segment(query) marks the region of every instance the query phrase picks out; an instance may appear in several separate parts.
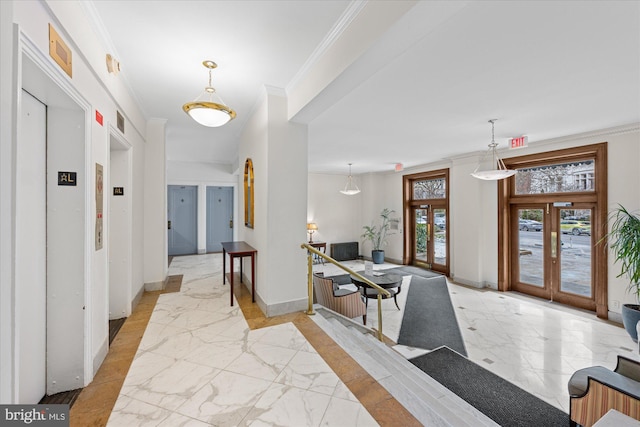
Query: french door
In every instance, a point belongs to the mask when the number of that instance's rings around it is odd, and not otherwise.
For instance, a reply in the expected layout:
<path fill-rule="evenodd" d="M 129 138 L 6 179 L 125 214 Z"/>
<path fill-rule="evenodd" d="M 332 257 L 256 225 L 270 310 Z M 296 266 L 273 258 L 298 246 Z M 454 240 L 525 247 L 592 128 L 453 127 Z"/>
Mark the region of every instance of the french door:
<path fill-rule="evenodd" d="M 590 203 L 561 202 L 557 203 L 517 204 L 511 207 L 511 276 L 512 289 L 539 297 L 590 310 L 595 310 L 593 235 L 591 231 L 591 221 L 594 214 L 595 205 Z"/>
<path fill-rule="evenodd" d="M 607 251 L 597 244 L 606 236 L 607 205 L 607 143 L 596 144 L 503 159 L 507 167 L 519 171 L 515 176 L 498 182 L 498 289 L 502 291 L 514 290 L 561 303 L 593 311 L 601 318 L 608 318 Z"/>
<path fill-rule="evenodd" d="M 414 237 L 413 239 L 412 254 L 413 264 L 432 270 L 442 272 L 447 272 L 447 211 L 446 206 L 421 205 L 412 209 L 414 219 L 412 232 Z"/>
<path fill-rule="evenodd" d="M 449 224 L 448 207 L 449 203 L 448 182 L 448 169 L 434 171 L 403 176 L 404 196 L 404 227 L 407 232 L 405 234 L 403 263 L 417 266 L 440 272 L 449 276 L 449 245 L 448 236 Z"/>

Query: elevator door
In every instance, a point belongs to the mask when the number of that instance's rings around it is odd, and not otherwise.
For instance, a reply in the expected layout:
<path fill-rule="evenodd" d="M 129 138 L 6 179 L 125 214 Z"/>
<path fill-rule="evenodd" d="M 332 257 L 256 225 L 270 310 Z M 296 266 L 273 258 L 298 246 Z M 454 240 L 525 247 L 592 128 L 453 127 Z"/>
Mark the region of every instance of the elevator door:
<path fill-rule="evenodd" d="M 47 213 L 46 174 L 47 170 L 46 151 L 46 106 L 24 90 L 22 94 L 20 144 L 17 154 L 17 160 L 21 167 L 16 170 L 16 179 L 20 186 L 20 190 L 16 197 L 16 283 L 20 285 L 16 291 L 16 311 L 20 333 L 16 338 L 19 342 L 19 390 L 18 403 L 37 403 L 46 393 L 46 358 L 47 324 L 46 320 L 47 306 L 47 256 L 46 252 L 47 240 Z"/>

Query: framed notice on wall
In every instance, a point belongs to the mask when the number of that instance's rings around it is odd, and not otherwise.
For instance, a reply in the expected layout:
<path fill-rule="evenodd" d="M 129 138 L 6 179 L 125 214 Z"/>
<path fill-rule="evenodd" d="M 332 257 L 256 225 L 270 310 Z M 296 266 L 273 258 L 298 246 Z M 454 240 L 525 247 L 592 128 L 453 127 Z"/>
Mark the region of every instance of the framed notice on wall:
<path fill-rule="evenodd" d="M 95 251 L 102 249 L 103 245 L 103 173 L 103 166 L 97 163 L 96 162 L 95 180 L 96 186 L 95 190 L 96 204 L 96 215 L 95 238 Z"/>

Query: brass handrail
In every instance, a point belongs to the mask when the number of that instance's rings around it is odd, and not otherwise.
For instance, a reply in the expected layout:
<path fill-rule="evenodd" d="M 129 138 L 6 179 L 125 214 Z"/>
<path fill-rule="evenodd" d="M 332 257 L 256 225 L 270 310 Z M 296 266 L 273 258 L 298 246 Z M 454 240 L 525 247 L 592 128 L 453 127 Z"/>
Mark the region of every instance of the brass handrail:
<path fill-rule="evenodd" d="M 389 298 L 391 295 L 387 290 L 374 283 L 360 274 L 343 265 L 336 260 L 306 243 L 301 244 L 301 248 L 307 249 L 308 253 L 308 309 L 306 314 L 310 315 L 314 315 L 313 306 L 313 273 L 312 269 L 313 261 L 313 254 L 317 255 L 332 264 L 337 266 L 348 273 L 354 276 L 360 281 L 365 283 L 378 291 L 377 299 L 378 303 L 378 323 L 377 338 L 381 341 L 383 341 L 382 325 L 382 295 Z"/>

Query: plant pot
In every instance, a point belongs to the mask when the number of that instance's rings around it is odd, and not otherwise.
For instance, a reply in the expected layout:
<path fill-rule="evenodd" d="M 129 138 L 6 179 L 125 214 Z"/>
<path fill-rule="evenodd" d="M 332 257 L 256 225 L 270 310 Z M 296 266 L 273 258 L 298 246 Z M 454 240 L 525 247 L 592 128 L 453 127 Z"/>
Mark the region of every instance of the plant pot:
<path fill-rule="evenodd" d="M 375 265 L 376 264 L 383 264 L 384 262 L 385 255 L 384 250 L 372 250 L 372 259 Z"/>
<path fill-rule="evenodd" d="M 636 328 L 638 321 L 640 321 L 640 305 L 634 304 L 623 304 L 621 313 L 624 327 L 628 334 L 630 335 L 634 342 L 638 342 L 638 336 Z"/>

